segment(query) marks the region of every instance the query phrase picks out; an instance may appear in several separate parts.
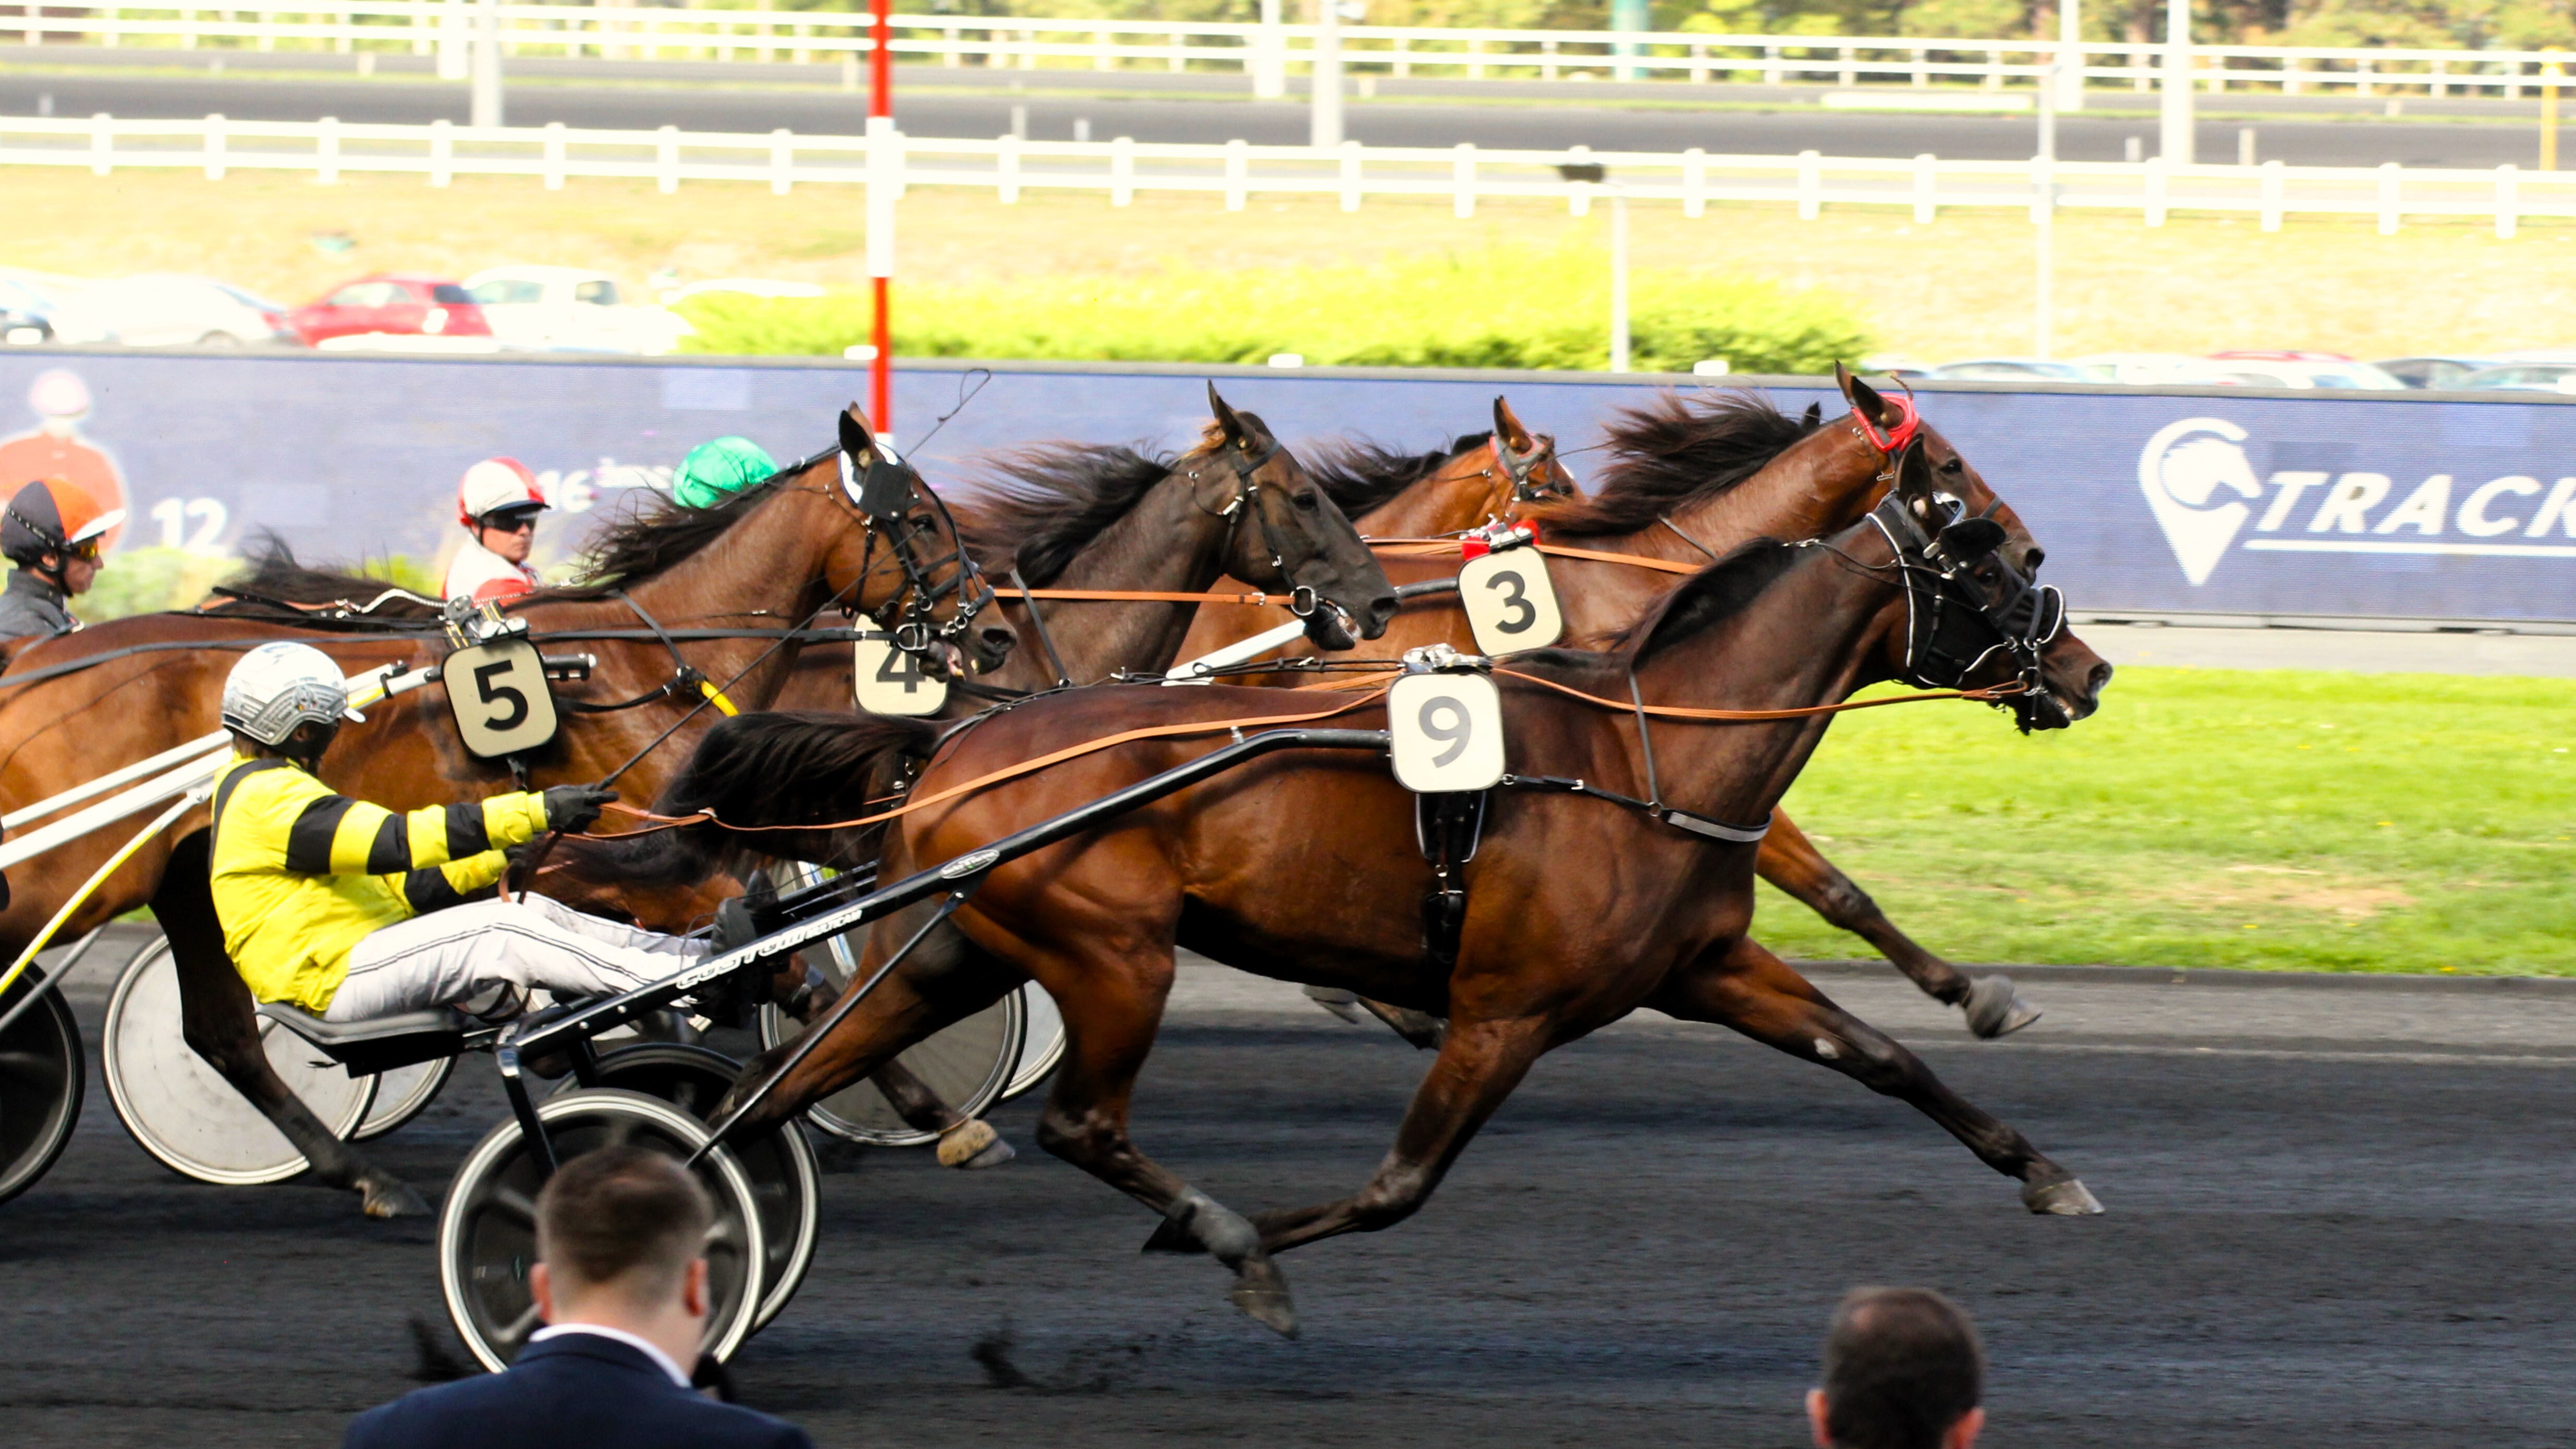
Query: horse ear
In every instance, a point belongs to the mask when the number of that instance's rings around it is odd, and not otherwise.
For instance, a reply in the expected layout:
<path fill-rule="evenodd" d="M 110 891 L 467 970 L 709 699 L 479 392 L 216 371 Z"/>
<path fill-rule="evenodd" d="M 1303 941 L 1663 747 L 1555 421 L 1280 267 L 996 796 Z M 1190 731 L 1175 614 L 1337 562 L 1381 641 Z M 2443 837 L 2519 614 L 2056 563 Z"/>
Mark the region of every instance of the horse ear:
<path fill-rule="evenodd" d="M 1820 402 L 1811 402 L 1806 409 L 1802 419 L 1804 426 L 1810 429 L 1820 426 L 1822 421 L 1822 406 Z"/>
<path fill-rule="evenodd" d="M 859 405 L 853 401 L 839 417 L 839 439 L 841 450 L 855 459 L 873 453 L 875 446 L 873 436 L 862 417 Z"/>
<path fill-rule="evenodd" d="M 1879 427 L 1891 426 L 1894 420 L 1892 413 L 1879 393 L 1848 371 L 1841 363 L 1837 361 L 1835 371 L 1838 386 L 1855 411 Z"/>
<path fill-rule="evenodd" d="M 2001 524 L 1989 518 L 1967 518 L 1950 524 L 1940 532 L 1936 549 L 1942 557 L 1954 563 L 1970 563 L 1991 554 L 2002 545 L 2008 535 Z"/>
<path fill-rule="evenodd" d="M 1208 398 L 1214 418 L 1224 433 L 1228 443 L 1239 445 L 1246 439 L 1246 429 L 1240 417 L 1220 396 L 1211 380 L 1207 385 Z"/>
<path fill-rule="evenodd" d="M 1515 454 L 1527 454 L 1537 446 L 1536 440 L 1509 406 L 1505 398 L 1499 395 L 1494 399 L 1493 412 L 1496 433 Z"/>

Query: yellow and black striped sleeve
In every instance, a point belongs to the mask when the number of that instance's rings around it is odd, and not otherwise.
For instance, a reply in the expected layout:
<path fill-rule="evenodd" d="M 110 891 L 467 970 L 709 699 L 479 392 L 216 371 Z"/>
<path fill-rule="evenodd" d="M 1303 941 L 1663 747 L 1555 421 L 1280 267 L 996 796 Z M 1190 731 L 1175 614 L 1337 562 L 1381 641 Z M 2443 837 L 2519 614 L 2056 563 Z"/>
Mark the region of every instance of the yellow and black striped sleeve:
<path fill-rule="evenodd" d="M 461 864 L 533 838 L 545 828 L 542 798 L 533 792 L 514 792 L 476 801 L 422 809 L 400 814 L 337 794 L 320 794 L 305 802 L 288 829 L 283 865 L 290 872 L 318 875 L 405 875 L 451 863 Z"/>
<path fill-rule="evenodd" d="M 416 914 L 424 914 L 473 900 L 489 898 L 506 871 L 507 859 L 502 852 L 495 850 L 435 865 L 416 868 L 403 873 L 400 886 L 406 902 Z"/>

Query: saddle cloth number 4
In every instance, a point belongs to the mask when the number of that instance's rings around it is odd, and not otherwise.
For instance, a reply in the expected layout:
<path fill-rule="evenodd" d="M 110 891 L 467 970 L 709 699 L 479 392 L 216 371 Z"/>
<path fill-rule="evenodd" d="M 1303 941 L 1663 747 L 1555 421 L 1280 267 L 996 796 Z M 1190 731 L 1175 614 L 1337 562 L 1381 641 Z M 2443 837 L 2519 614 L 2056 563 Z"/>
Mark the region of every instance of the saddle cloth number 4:
<path fill-rule="evenodd" d="M 441 671 L 460 738 L 473 756 L 489 759 L 528 752 L 549 743 L 558 730 L 557 712 L 537 647 L 523 639 L 504 639 L 454 651 L 442 662 Z"/>
<path fill-rule="evenodd" d="M 915 655 L 897 648 L 889 638 L 862 638 L 855 643 L 854 698 L 860 708 L 874 714 L 909 717 L 930 715 L 944 706 L 948 691 L 948 680 L 930 675 Z"/>
<path fill-rule="evenodd" d="M 1498 687 L 1483 674 L 1434 673 L 1405 676 L 1391 685 L 1387 701 L 1393 771 L 1399 783 L 1418 794 L 1486 790 L 1500 782 L 1505 768 L 1503 715 Z"/>
<path fill-rule="evenodd" d="M 1458 580 L 1461 603 L 1468 617 L 1477 650 L 1488 655 L 1499 655 L 1555 645 L 1563 631 L 1562 616 L 1543 555 L 1530 547 L 1482 555 L 1463 564 Z"/>

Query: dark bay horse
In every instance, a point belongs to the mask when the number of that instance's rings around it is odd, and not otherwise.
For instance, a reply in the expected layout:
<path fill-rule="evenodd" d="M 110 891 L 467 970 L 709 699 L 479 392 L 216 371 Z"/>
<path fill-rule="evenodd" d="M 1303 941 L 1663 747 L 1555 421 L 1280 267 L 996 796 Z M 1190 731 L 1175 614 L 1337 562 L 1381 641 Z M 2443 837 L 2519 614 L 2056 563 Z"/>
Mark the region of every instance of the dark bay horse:
<path fill-rule="evenodd" d="M 532 786 L 598 780 L 643 755 L 626 788 L 648 794 L 717 713 L 674 684 L 682 661 L 752 709 L 767 705 L 796 662 L 797 646 L 755 636 L 662 644 L 656 629 L 784 629 L 809 621 L 839 625 L 839 603 L 867 615 L 924 603 L 934 624 L 961 624 L 981 591 L 942 511 L 917 490 L 900 527 L 915 543 L 899 549 L 857 510 L 830 454 L 707 511 L 660 507 L 613 525 L 593 552 L 594 570 L 614 583 L 584 590 L 551 591 L 510 607 L 540 636 L 603 629 L 643 632 L 644 639 L 592 639 L 562 646 L 598 656 L 589 681 L 560 687 L 562 699 L 604 705 L 648 696 L 639 707 L 588 713 L 566 708 L 557 740 L 529 762 Z M 152 614 L 108 623 L 25 650 L 0 677 L 0 801 L 27 804 L 216 730 L 222 682 L 243 649 L 271 638 L 298 638 L 322 648 L 352 673 L 386 663 L 429 664 L 444 650 L 435 635 L 361 633 L 241 615 Z M 411 1189 L 334 1137 L 274 1074 L 260 1045 L 251 1000 L 226 954 L 207 885 L 206 815 L 199 809 L 135 855 L 65 925 L 73 936 L 148 903 L 168 935 L 181 982 L 187 1042 L 278 1126 L 328 1185 L 357 1189 L 370 1216 L 423 1210 Z M 423 690 L 368 709 L 368 723 L 344 730 L 320 768 L 333 788 L 400 810 L 515 788 L 503 765 L 469 758 L 459 744 L 443 690 Z M 0 947 L 14 954 L 142 822 L 136 818 L 13 866 L 11 898 L 0 916 Z M 1007 624 L 989 617 L 963 631 L 976 665 L 997 665 L 1014 642 Z M 845 414 L 844 441 L 863 465 L 874 456 L 863 426 Z M 11 688 L 11 679 L 88 658 L 95 666 Z M 676 927 L 715 898 L 686 893 L 670 906 Z M 200 646 L 111 657 L 128 648 L 175 643 Z M 676 726 L 679 742 L 650 748 Z"/>
<path fill-rule="evenodd" d="M 1416 839 L 1417 804 L 1373 753 L 1283 752 L 1161 799 L 1069 841 L 991 867 L 951 923 L 958 934 L 910 956 L 824 1035 L 734 1129 L 763 1132 L 932 1031 L 1034 978 L 1060 1003 L 1070 1043 L 1039 1128 L 1046 1147 L 1137 1199 L 1164 1220 L 1147 1247 L 1211 1253 L 1234 1273 L 1233 1301 L 1263 1324 L 1293 1335 L 1296 1317 L 1273 1254 L 1329 1236 L 1388 1227 L 1415 1212 L 1536 1057 L 1646 1006 L 1729 1028 L 1913 1104 L 2021 1188 L 2030 1211 L 2067 1216 L 2101 1211 L 2079 1180 L 2013 1129 L 1951 1092 L 1908 1050 L 1844 1011 L 1750 938 L 1754 846 L 1668 825 L 1655 800 L 1752 835 L 1821 740 L 1830 716 L 1809 712 L 1886 678 L 1937 688 L 2023 685 L 2011 704 L 2024 728 L 2058 728 L 2090 712 L 2107 668 L 2080 640 L 2035 623 L 2033 589 L 2009 557 L 2029 552 L 2027 537 L 1955 503 L 1917 447 L 1907 449 L 1899 491 L 1866 519 L 1816 544 L 1747 543 L 1691 578 L 1600 654 L 1554 649 L 1511 659 L 1503 685 L 1511 778 L 1590 781 L 1590 791 L 1506 787 L 1491 792 L 1453 966 L 1426 949 L 1424 901 L 1435 879 Z M 1154 1040 L 1181 944 L 1281 980 L 1338 987 L 1447 1017 L 1452 1025 L 1384 1162 L 1355 1196 L 1242 1218 L 1143 1154 L 1127 1133 L 1132 1086 Z M 745 716 L 713 731 L 680 783 L 734 827 L 846 820 L 872 804 L 872 755 L 930 754 L 880 867 L 889 877 L 952 861 L 1010 833 L 1185 762 L 1286 711 L 1277 690 L 1110 688 L 1056 694 L 945 737 L 919 722 Z M 1185 720 L 1205 733 L 1115 744 L 944 802 L 936 792 L 1078 743 Z M 926 906 L 878 922 L 865 956 L 872 971 L 927 918 Z M 1643 715 L 1697 709 L 1801 711 L 1776 721 L 1709 723 Z M 1384 705 L 1358 692 L 1333 728 L 1383 728 Z M 784 1047 L 752 1064 L 719 1114 L 787 1061 Z"/>
<path fill-rule="evenodd" d="M 1881 453 L 1852 421 L 1786 417 L 1755 392 L 1735 391 L 1692 399 L 1666 395 L 1614 417 L 1608 426 L 1608 460 L 1593 494 L 1525 501 L 1516 512 L 1536 523 L 1549 543 L 1695 568 L 1753 537 L 1806 539 L 1838 531 L 1877 505 L 1889 488 Z M 1933 999 L 1966 1009 L 1975 1034 L 1994 1038 L 2038 1017 L 2000 978 L 1982 985 L 1895 926 L 1871 896 L 1824 856 L 1785 813 L 1761 844 L 1756 867 L 1762 877 L 1839 928 L 1860 935 Z M 1558 556 L 1547 561 L 1566 620 L 1566 642 L 1597 649 L 1664 597 L 1682 575 L 1605 561 Z M 1409 648 L 1438 641 L 1472 648 L 1466 617 L 1452 597 L 1413 600 L 1371 654 L 1393 659 Z M 1925 459 L 1942 488 L 1980 512 L 2000 505 L 1980 474 L 1937 429 L 1923 424 Z M 1375 537 L 1435 535 L 1481 525 L 1490 515 L 1462 498 L 1456 510 L 1356 514 L 1361 531 Z M 1182 657 L 1193 657 L 1259 633 L 1277 622 L 1277 610 L 1210 605 L 1194 627 Z M 1887 399 L 1838 368 L 1837 378 L 1856 417 L 1883 431 L 1899 421 Z M 1393 562 L 1389 572 L 1401 582 L 1456 572 L 1454 559 Z M 2035 574 L 2043 555 L 2036 544 L 2017 545 L 2015 565 Z M 1299 683 L 1310 677 L 1282 672 L 1246 682 Z M 2007 506 L 1995 516 L 2016 525 Z"/>

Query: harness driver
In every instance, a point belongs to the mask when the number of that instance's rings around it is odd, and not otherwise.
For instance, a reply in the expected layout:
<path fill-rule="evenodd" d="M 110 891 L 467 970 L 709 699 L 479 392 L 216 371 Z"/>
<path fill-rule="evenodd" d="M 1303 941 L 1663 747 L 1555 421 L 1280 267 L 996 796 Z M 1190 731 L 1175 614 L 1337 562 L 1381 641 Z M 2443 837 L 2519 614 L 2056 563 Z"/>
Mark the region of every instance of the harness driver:
<path fill-rule="evenodd" d="M 477 603 L 513 598 L 537 591 L 543 582 L 528 565 L 537 515 L 550 507 L 533 473 L 515 458 L 497 457 L 473 464 L 460 479 L 457 518 L 472 537 L 451 562 L 442 590 L 445 598 L 469 598 Z"/>
<path fill-rule="evenodd" d="M 460 1005 L 493 1019 L 518 1010 L 533 987 L 572 997 L 611 994 L 664 979 L 699 960 L 709 943 L 621 926 L 532 894 L 508 901 L 496 892 L 508 864 L 503 850 L 550 830 L 583 830 L 617 794 L 599 785 L 566 785 L 399 813 L 333 793 L 311 773 L 345 718 L 354 719 L 339 666 L 311 645 L 275 641 L 251 651 L 230 671 L 220 709 L 237 754 L 217 773 L 213 806 L 210 886 L 229 954 L 257 999 L 294 1005 L 336 1022 L 353 1022 L 444 1005 Z"/>
<path fill-rule="evenodd" d="M 102 566 L 100 556 L 103 535 L 123 522 L 123 510 L 103 510 L 88 493 L 63 479 L 53 478 L 27 483 L 10 499 L 0 520 L 0 552 L 16 565 L 0 595 L 0 639 L 63 634 L 83 627 L 68 608 L 68 600 L 90 590 Z"/>

